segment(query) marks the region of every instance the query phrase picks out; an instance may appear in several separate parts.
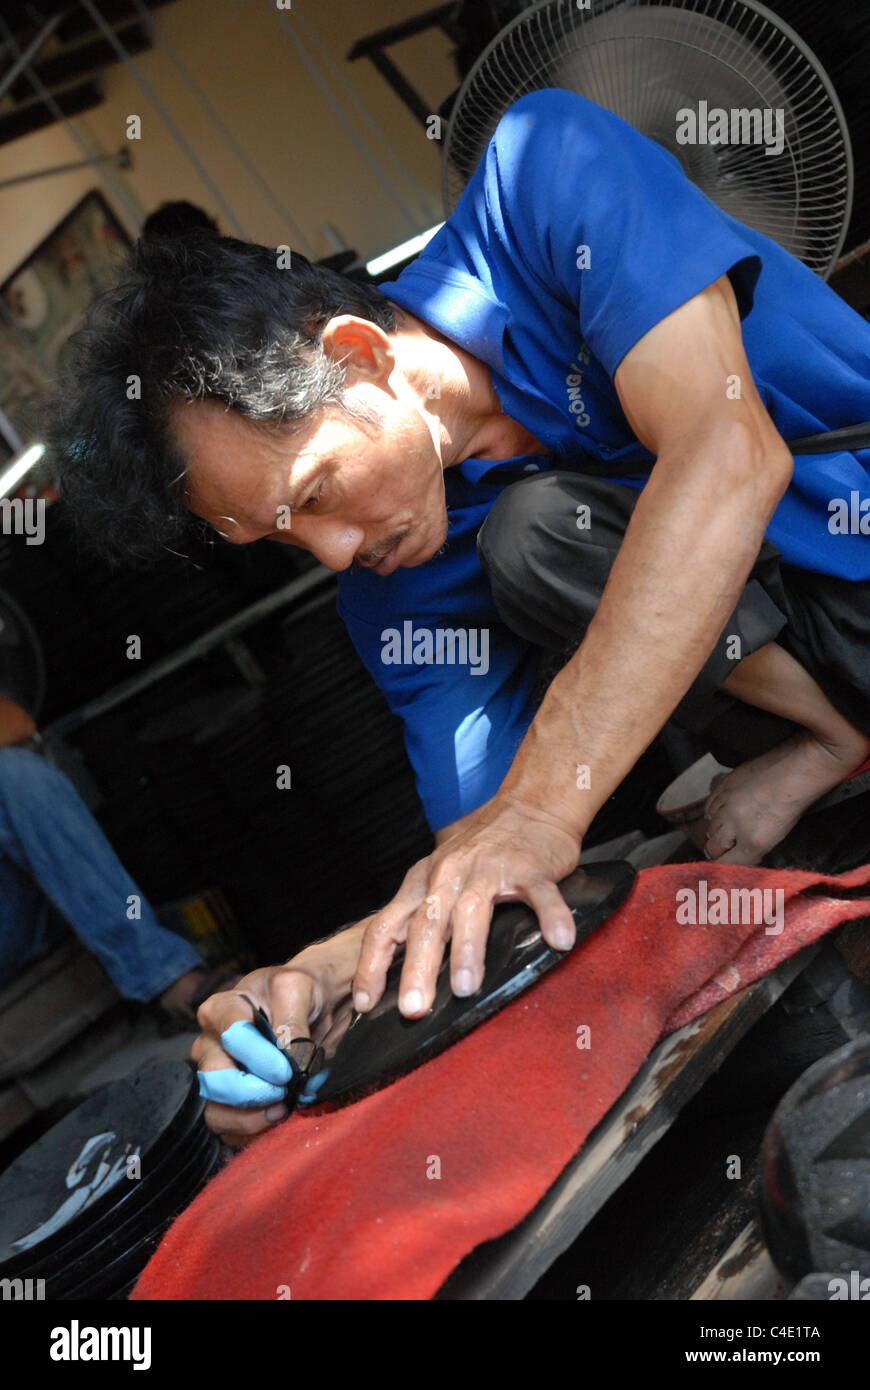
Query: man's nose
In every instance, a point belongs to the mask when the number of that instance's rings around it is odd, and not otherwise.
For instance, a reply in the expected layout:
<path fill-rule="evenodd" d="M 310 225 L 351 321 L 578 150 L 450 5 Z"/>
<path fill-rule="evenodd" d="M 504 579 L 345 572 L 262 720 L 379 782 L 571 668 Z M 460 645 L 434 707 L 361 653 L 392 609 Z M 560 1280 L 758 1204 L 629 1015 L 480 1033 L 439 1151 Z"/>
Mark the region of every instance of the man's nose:
<path fill-rule="evenodd" d="M 364 532 L 361 528 L 328 518 L 298 517 L 294 515 L 291 530 L 298 542 L 313 554 L 326 568 L 338 572 L 349 568 L 364 539 Z"/>

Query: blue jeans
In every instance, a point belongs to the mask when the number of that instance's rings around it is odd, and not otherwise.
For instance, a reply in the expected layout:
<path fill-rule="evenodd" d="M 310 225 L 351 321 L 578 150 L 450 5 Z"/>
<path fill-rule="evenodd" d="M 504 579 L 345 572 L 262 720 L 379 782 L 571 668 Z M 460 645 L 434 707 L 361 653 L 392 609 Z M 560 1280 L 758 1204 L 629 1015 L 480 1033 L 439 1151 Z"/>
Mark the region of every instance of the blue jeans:
<path fill-rule="evenodd" d="M 72 928 L 84 946 L 95 955 L 123 997 L 144 1001 L 154 998 L 185 972 L 203 964 L 193 945 L 161 925 L 154 911 L 125 870 L 69 779 L 37 754 L 17 747 L 0 748 L 0 987 L 11 981 L 22 969 L 50 951 Z"/>

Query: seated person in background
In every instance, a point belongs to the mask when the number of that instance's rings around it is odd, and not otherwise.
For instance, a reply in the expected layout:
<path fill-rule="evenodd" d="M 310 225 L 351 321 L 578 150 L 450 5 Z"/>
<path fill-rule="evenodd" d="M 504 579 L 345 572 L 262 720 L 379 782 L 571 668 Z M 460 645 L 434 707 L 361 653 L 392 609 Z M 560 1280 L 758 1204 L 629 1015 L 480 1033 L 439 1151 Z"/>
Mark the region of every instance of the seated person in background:
<path fill-rule="evenodd" d="M 71 927 L 87 949 L 97 957 L 123 997 L 146 1002 L 157 998 L 169 1016 L 194 1020 L 199 1003 L 217 988 L 226 988 L 235 980 L 224 972 L 205 969 L 193 945 L 161 925 L 150 904 L 124 869 L 101 830 L 67 777 L 35 752 L 21 746 L 36 734 L 36 725 L 27 710 L 10 697 L 8 680 L 5 694 L 0 682 L 0 988 L 8 983 L 27 966 L 49 953 Z M 217 223 L 201 208 L 182 200 L 162 203 L 143 223 L 142 236 L 178 236 L 193 227 L 218 231 Z M 139 920 L 127 917 L 128 897 L 134 893 L 140 899 Z"/>
<path fill-rule="evenodd" d="M 193 945 L 160 924 L 152 907 L 130 877 L 69 779 L 39 754 L 22 745 L 37 733 L 33 718 L 14 700 L 0 693 L 0 987 L 5 986 L 27 966 L 49 953 L 71 928 L 86 948 L 98 959 L 122 996 L 144 1002 L 157 999 L 169 1016 L 194 1020 L 198 1004 L 217 988 L 229 988 L 236 978 L 204 967 Z M 139 898 L 138 920 L 127 916 L 131 894 Z"/>

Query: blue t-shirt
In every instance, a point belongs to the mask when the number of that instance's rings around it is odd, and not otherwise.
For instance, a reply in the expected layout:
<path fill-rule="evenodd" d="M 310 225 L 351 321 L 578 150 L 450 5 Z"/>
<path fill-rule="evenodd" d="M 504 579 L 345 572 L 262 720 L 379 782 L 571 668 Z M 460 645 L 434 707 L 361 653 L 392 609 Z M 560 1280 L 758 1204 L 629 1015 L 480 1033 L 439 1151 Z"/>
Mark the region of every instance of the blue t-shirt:
<path fill-rule="evenodd" d="M 433 830 L 470 811 L 496 792 L 534 713 L 532 698 L 538 654 L 501 624 L 476 552 L 477 531 L 499 491 L 529 469 L 572 468 L 642 487 L 655 458 L 635 437 L 620 406 L 612 378 L 621 360 L 645 332 L 727 272 L 738 300 L 745 350 L 757 389 L 782 437 L 790 438 L 870 419 L 870 325 L 809 269 L 776 243 L 725 214 L 690 182 L 675 157 L 620 118 L 579 95 L 551 88 L 522 97 L 503 116 L 453 215 L 397 281 L 380 286 L 389 297 L 487 364 L 504 411 L 531 431 L 553 453 L 495 462 L 471 458 L 444 471 L 449 527 L 447 549 L 420 567 L 399 569 L 386 579 L 363 570 L 339 575 L 339 610 L 365 664 L 405 725 L 406 743 L 424 807 Z M 793 480 L 765 533 L 792 565 L 853 579 L 870 578 L 870 450 L 796 456 Z M 471 630 L 468 650 L 458 648 L 456 631 L 427 645 L 431 630 Z M 484 660 L 482 629 L 489 630 Z"/>

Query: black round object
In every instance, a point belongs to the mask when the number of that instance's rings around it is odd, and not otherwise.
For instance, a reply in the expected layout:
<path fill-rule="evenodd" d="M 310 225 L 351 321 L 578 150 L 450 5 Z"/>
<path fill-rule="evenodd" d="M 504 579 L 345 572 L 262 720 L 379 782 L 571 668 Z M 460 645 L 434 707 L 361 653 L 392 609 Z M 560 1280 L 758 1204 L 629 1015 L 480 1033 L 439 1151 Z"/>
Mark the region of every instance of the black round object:
<path fill-rule="evenodd" d="M 434 1004 L 423 1018 L 414 1020 L 403 1017 L 396 1006 L 403 959 L 395 961 L 388 972 L 385 991 L 375 1008 L 362 1016 L 350 1008 L 339 1018 L 322 1044 L 323 1056 L 314 1062 L 305 1093 L 297 1103 L 327 1107 L 347 1102 L 386 1084 L 442 1051 L 484 1021 L 564 960 L 567 953 L 553 949 L 542 938 L 537 918 L 528 904 L 512 903 L 495 907 L 487 943 L 485 974 L 480 989 L 468 999 L 454 996 L 450 982 L 449 950 L 438 975 Z M 575 871 L 558 885 L 575 919 L 577 945 L 607 920 L 628 896 L 634 879 L 634 868 L 625 861 L 594 863 Z"/>
<path fill-rule="evenodd" d="M 32 624 L 21 609 L 6 591 L 0 591 L 0 693 L 20 705 L 36 722 L 43 702 L 45 691 L 45 663 L 42 647 Z"/>
<path fill-rule="evenodd" d="M 215 1169 L 220 1153 L 219 1141 L 201 1123 L 204 1104 L 197 1092 L 195 1073 L 188 1062 L 157 1062 L 96 1092 L 39 1139 L 0 1176 L 0 1276 L 45 1278 L 47 1299 L 69 1299 L 77 1289 L 93 1290 L 87 1296 L 112 1297 L 142 1269 L 161 1233 Z M 127 1177 L 130 1159 L 138 1156 L 140 1176 Z"/>
<path fill-rule="evenodd" d="M 191 1153 L 196 1154 L 202 1142 L 211 1137 L 202 1123 L 202 1107 L 197 1094 L 192 1092 L 181 1113 L 162 1138 L 161 1143 L 153 1147 L 148 1158 L 148 1183 L 143 1183 L 141 1179 L 124 1179 L 123 1185 L 108 1191 L 99 1202 L 85 1209 L 80 1219 L 73 1221 L 58 1234 L 62 1244 L 43 1242 L 35 1248 L 38 1270 L 32 1265 L 19 1273 L 53 1279 L 52 1288 L 58 1277 L 65 1281 L 74 1264 L 83 1255 L 101 1259 L 104 1252 L 102 1246 L 110 1236 L 113 1240 L 121 1233 L 125 1234 L 141 1225 L 143 1212 L 147 1212 L 156 1194 L 161 1197 L 166 1190 L 174 1191 L 179 1179 L 180 1167 Z"/>
<path fill-rule="evenodd" d="M 765 1134 L 760 1205 L 762 1231 L 774 1263 L 785 1276 L 797 1282 L 814 1271 L 858 1271 L 870 1276 L 870 1036 L 863 1035 L 813 1064 L 789 1089 L 777 1108 Z"/>

